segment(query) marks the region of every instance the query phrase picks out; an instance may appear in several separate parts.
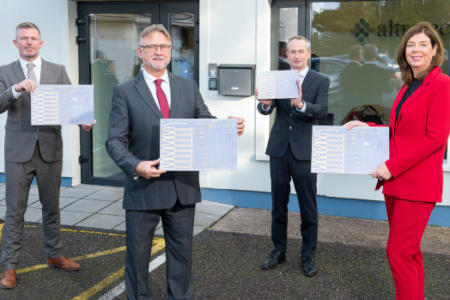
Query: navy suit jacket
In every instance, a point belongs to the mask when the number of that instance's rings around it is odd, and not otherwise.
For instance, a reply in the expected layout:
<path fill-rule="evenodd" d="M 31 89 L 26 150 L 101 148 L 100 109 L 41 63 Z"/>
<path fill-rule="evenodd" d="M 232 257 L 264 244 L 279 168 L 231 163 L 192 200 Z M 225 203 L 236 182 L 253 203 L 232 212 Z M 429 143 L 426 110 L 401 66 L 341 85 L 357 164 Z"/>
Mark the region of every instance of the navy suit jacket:
<path fill-rule="evenodd" d="M 277 99 L 273 100 L 270 109 L 264 112 L 262 103 L 258 103 L 258 111 L 262 114 L 266 115 L 272 113 L 276 106 L 276 118 L 271 131 L 266 151 L 266 154 L 272 157 L 280 158 L 284 156 L 289 144 L 296 159 L 301 160 L 311 160 L 312 134 L 312 128 L 313 124 L 318 124 L 321 119 L 326 117 L 328 104 L 328 91 L 330 82 L 328 78 L 310 69 L 304 79 L 302 85 L 302 97 L 306 105 L 306 109 L 305 113 L 297 111 L 296 106 L 290 106 L 290 99 Z"/>
<path fill-rule="evenodd" d="M 134 179 L 136 166 L 143 160 L 157 160 L 160 155 L 160 120 L 162 116 L 149 89 L 141 72 L 137 77 L 114 88 L 109 125 L 109 134 L 106 143 L 106 149 L 113 160 L 124 172 L 127 176 L 124 193 L 123 208 L 129 210 L 152 210 L 167 209 L 173 207 L 178 199 L 182 205 L 193 204 L 201 200 L 198 172 L 167 172 L 160 177 L 147 180 L 143 178 Z M 209 111 L 200 94 L 196 83 L 192 80 L 180 77 L 169 73 L 169 81 L 171 96 L 170 118 L 214 118 Z"/>

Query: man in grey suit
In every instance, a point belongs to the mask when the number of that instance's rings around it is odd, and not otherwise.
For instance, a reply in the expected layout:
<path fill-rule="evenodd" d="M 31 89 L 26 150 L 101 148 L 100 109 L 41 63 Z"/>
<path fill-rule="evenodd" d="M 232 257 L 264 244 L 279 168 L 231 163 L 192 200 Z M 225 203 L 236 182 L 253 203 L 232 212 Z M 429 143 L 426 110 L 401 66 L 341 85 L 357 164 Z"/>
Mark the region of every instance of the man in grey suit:
<path fill-rule="evenodd" d="M 195 208 L 195 204 L 201 201 L 198 172 L 168 172 L 159 169 L 160 118 L 213 118 L 204 102 L 194 81 L 171 74 L 167 70 L 171 55 L 171 37 L 163 25 L 155 24 L 144 29 L 140 36 L 140 41 L 137 51 L 143 62 L 143 69 L 138 76 L 131 80 L 115 87 L 113 95 L 109 126 L 109 133 L 106 148 L 110 156 L 127 176 L 123 200 L 123 206 L 126 211 L 126 248 L 125 285 L 128 299 L 150 299 L 151 295 L 148 285 L 148 268 L 153 236 L 156 227 L 161 217 L 166 244 L 168 299 L 193 299 L 193 285 L 191 272 L 193 227 Z M 242 134 L 244 127 L 243 119 L 238 118 L 238 135 Z"/>
<path fill-rule="evenodd" d="M 276 119 L 271 131 L 267 147 L 266 154 L 270 156 L 270 168 L 272 199 L 272 218 L 271 235 L 274 248 L 261 265 L 262 270 L 272 269 L 285 261 L 287 246 L 288 205 L 290 190 L 290 182 L 292 178 L 296 191 L 301 215 L 301 222 L 302 248 L 301 253 L 302 271 L 305 276 L 312 277 L 317 273 L 314 255 L 317 243 L 318 219 L 316 196 L 316 190 L 317 174 L 311 173 L 311 157 L 312 127 L 327 115 L 329 78 L 308 69 L 308 61 L 311 56 L 311 43 L 303 36 L 294 36 L 288 42 L 288 59 L 292 69 L 298 71 L 299 80 L 297 82 L 299 89 L 299 96 L 295 99 L 280 99 L 270 100 L 259 99 L 258 111 L 265 115 L 271 114 L 276 106 Z"/>
<path fill-rule="evenodd" d="M 64 67 L 41 59 L 39 52 L 43 44 L 38 27 L 34 23 L 26 22 L 19 24 L 16 28 L 16 36 L 14 43 L 19 52 L 19 60 L 4 66 L 0 67 L 0 114 L 8 110 L 8 115 L 5 130 L 5 153 L 6 201 L 7 207 L 3 232 L 1 260 L 3 267 L 3 276 L 0 281 L 0 288 L 12 288 L 16 286 L 16 270 L 19 260 L 24 223 L 24 215 L 26 210 L 30 186 L 35 176 L 39 191 L 39 198 L 42 205 L 42 219 L 44 235 L 44 248 L 49 266 L 66 270 L 78 270 L 80 266 L 62 255 L 62 245 L 60 238 L 59 190 L 61 181 L 62 159 L 62 139 L 60 126 L 31 126 L 31 99 L 30 94 L 36 87 L 38 82 L 42 84 L 71 84 Z M 91 125 L 83 125 L 83 130 L 90 130 Z"/>

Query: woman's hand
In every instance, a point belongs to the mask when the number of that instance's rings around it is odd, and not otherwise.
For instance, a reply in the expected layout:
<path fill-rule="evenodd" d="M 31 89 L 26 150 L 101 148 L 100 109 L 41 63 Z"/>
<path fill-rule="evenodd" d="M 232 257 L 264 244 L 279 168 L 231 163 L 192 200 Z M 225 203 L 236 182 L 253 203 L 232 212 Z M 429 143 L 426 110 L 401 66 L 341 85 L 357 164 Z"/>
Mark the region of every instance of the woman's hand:
<path fill-rule="evenodd" d="M 385 163 L 381 163 L 370 175 L 374 178 L 376 178 L 379 180 L 389 180 L 392 176 L 392 175 L 389 170 Z"/>
<path fill-rule="evenodd" d="M 364 126 L 362 127 L 366 127 L 370 126 L 368 124 L 357 120 L 352 120 L 354 121 L 350 121 L 344 124 L 343 127 L 344 127 L 348 130 L 349 130 L 355 127 L 359 127 Z"/>

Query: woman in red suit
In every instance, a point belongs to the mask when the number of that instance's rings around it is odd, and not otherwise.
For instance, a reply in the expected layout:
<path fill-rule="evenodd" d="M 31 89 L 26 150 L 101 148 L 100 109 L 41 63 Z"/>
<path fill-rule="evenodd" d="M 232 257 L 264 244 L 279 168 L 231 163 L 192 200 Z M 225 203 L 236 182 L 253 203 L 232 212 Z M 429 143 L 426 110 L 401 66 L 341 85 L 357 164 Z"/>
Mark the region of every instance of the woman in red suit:
<path fill-rule="evenodd" d="M 390 158 L 374 170 L 371 175 L 378 180 L 377 189 L 382 185 L 390 228 L 387 246 L 387 254 L 394 280 L 397 300 L 409 300 L 424 299 L 424 270 L 420 245 L 423 234 L 435 204 L 442 201 L 443 181 L 443 160 L 450 130 L 450 78 L 441 72 L 440 66 L 443 60 L 444 49 L 440 38 L 432 25 L 426 22 L 422 22 L 411 27 L 402 38 L 397 57 L 404 83 L 393 104 L 390 116 Z M 375 124 L 352 121 L 344 125 L 348 129 L 359 126 L 374 126 Z"/>

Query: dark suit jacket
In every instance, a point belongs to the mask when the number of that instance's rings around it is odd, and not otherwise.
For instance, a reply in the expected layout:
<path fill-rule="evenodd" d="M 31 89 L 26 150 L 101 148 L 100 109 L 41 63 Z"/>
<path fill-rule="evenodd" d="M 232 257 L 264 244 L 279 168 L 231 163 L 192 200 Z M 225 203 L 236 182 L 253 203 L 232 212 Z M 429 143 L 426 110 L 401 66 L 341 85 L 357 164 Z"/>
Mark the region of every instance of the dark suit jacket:
<path fill-rule="evenodd" d="M 5 130 L 5 160 L 13 162 L 25 162 L 31 159 L 35 148 L 37 127 L 39 127 L 38 137 L 39 139 L 39 149 L 42 159 L 47 162 L 62 161 L 62 147 L 61 126 L 31 126 L 31 99 L 30 94 L 23 92 L 16 100 L 13 96 L 11 86 L 24 80 L 25 76 L 18 60 L 7 65 L 0 67 L 0 114 L 8 110 L 8 115 Z M 71 84 L 65 69 L 64 66 L 42 60 L 40 84 Z"/>
<path fill-rule="evenodd" d="M 303 99 L 306 104 L 306 114 L 296 110 L 295 106 L 290 106 L 290 99 L 277 99 L 272 102 L 271 108 L 267 111 L 262 110 L 262 103 L 258 103 L 258 111 L 263 115 L 271 114 L 276 106 L 276 118 L 271 131 L 266 151 L 266 154 L 272 157 L 280 158 L 285 154 L 289 143 L 296 159 L 301 160 L 311 160 L 312 134 L 312 125 L 319 123 L 320 119 L 325 117 L 327 113 L 328 99 L 328 91 L 330 82 L 328 78 L 310 69 L 307 74 L 302 84 L 302 91 Z"/>
<path fill-rule="evenodd" d="M 154 100 L 141 72 L 137 77 L 114 88 L 109 125 L 109 134 L 106 144 L 106 149 L 113 160 L 124 172 L 127 176 L 123 202 L 124 209 L 133 210 L 149 210 L 166 209 L 174 206 L 178 197 L 181 204 L 185 205 L 199 202 L 201 198 L 198 172 L 167 172 L 160 177 L 147 180 L 143 178 L 134 179 L 136 166 L 143 160 L 155 160 L 159 158 L 160 152 L 160 125 L 161 113 Z M 213 118 L 203 100 L 195 82 L 169 73 L 169 81 L 171 93 L 171 103 L 170 118 Z"/>

